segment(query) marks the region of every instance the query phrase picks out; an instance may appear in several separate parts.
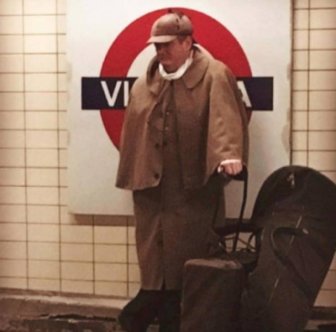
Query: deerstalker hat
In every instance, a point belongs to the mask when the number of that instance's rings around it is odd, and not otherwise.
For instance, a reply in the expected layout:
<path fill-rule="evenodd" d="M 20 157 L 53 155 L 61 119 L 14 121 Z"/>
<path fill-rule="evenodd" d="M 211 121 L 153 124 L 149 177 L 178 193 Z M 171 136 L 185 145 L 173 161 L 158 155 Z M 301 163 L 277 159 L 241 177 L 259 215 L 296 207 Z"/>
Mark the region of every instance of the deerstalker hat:
<path fill-rule="evenodd" d="M 163 15 L 156 20 L 153 25 L 151 31 L 151 36 L 146 43 L 165 43 L 169 42 L 173 40 L 179 36 L 183 36 L 192 35 L 193 31 L 193 27 L 191 22 L 189 18 L 182 13 L 178 13 L 172 12 Z"/>

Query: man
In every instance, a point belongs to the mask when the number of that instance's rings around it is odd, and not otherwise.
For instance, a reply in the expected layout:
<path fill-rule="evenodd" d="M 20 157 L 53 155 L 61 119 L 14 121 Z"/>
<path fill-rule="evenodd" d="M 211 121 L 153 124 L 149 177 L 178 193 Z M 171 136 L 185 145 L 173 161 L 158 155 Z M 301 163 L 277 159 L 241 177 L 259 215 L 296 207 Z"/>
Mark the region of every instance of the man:
<path fill-rule="evenodd" d="M 183 265 L 187 259 L 206 257 L 211 247 L 217 244 L 218 240 L 212 229 L 215 219 L 224 217 L 223 180 L 219 173 L 234 175 L 241 171 L 247 155 L 247 129 L 244 109 L 235 79 L 228 68 L 195 45 L 193 38 L 193 27 L 189 18 L 182 13 L 170 12 L 160 17 L 153 25 L 149 42 L 155 45 L 156 56 L 150 63 L 146 74 L 138 79 L 132 88 L 123 126 L 120 151 L 120 161 L 117 179 L 117 187 L 132 190 L 136 223 L 136 243 L 141 275 L 141 289 L 138 294 L 124 309 L 119 317 L 122 327 L 127 331 L 145 331 L 154 318 L 158 317 L 161 332 L 168 331 L 175 332 L 179 331 L 180 300 L 181 294 Z"/>

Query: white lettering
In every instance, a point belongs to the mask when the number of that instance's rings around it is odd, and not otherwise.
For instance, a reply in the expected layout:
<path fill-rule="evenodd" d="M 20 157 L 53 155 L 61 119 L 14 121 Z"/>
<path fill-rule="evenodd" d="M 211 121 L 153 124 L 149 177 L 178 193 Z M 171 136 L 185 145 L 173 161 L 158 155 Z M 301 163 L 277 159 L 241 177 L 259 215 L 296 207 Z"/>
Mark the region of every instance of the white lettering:
<path fill-rule="evenodd" d="M 122 81 L 117 81 L 114 89 L 112 95 L 111 94 L 108 86 L 106 82 L 107 81 L 101 81 L 101 85 L 103 89 L 104 93 L 105 96 L 109 107 L 113 107 L 115 105 L 117 97 L 120 91 L 122 83 Z"/>
<path fill-rule="evenodd" d="M 243 81 L 238 81 L 237 83 L 239 88 L 242 93 L 242 98 L 245 104 L 245 106 L 249 108 L 252 107 L 252 104 L 246 89 L 245 85 Z"/>

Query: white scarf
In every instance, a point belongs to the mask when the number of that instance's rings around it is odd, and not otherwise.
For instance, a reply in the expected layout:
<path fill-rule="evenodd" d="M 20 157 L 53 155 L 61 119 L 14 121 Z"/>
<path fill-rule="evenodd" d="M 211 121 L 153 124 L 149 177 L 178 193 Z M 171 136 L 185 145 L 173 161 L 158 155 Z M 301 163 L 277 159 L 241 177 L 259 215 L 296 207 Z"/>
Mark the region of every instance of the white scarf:
<path fill-rule="evenodd" d="M 175 72 L 171 73 L 167 73 L 160 62 L 159 66 L 159 72 L 162 77 L 167 80 L 175 80 L 181 78 L 193 62 L 193 55 L 192 51 L 190 55 L 187 59 Z"/>

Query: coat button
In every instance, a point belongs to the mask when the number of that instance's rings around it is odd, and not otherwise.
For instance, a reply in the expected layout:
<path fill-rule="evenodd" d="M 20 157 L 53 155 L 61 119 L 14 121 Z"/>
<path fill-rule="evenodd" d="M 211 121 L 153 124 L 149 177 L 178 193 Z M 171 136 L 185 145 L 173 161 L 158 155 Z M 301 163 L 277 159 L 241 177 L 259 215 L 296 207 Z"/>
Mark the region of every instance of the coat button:
<path fill-rule="evenodd" d="M 156 180 L 160 178 L 160 174 L 158 173 L 154 173 L 154 177 Z"/>

